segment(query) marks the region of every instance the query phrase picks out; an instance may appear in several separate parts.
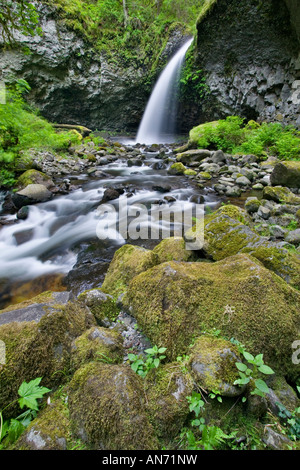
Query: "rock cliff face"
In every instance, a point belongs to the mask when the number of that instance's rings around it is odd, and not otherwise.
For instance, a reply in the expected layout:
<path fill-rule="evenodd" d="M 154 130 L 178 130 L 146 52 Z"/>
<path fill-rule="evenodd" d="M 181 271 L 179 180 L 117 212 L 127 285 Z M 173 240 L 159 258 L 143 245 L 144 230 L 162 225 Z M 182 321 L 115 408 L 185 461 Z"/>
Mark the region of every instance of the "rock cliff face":
<path fill-rule="evenodd" d="M 210 8 L 205 15 L 200 15 L 197 25 L 197 42 L 195 50 L 195 63 L 198 69 L 203 71 L 209 92 L 200 106 L 191 105 L 186 107 L 185 112 L 197 123 L 236 114 L 242 115 L 249 119 L 272 121 L 279 121 L 285 124 L 291 123 L 300 127 L 300 42 L 300 5 L 298 1 L 290 0 L 242 0 L 216 0 L 210 2 Z"/>
<path fill-rule="evenodd" d="M 15 32 L 16 43 L 31 52 L 26 54 L 19 48 L 5 49 L 0 52 L 0 78 L 6 79 L 13 75 L 27 80 L 32 89 L 29 99 L 39 108 L 43 116 L 53 122 L 76 124 L 82 124 L 92 129 L 123 130 L 133 131 L 137 129 L 150 92 L 149 81 L 153 80 L 150 70 L 132 61 L 128 64 L 110 60 L 105 52 L 96 51 L 91 44 L 87 44 L 84 39 L 65 26 L 58 16 L 56 10 L 48 6 L 36 3 L 39 12 L 43 36 L 27 37 Z M 157 63 L 158 69 L 164 66 L 169 57 L 181 44 L 183 37 L 178 30 L 172 33 L 166 47 Z"/>

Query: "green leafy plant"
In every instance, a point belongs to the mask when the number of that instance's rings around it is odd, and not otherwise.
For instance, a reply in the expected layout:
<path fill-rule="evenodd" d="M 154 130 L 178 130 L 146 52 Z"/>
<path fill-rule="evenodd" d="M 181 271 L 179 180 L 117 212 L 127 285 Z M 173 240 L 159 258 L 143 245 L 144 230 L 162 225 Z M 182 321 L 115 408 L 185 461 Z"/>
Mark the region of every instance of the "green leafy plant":
<path fill-rule="evenodd" d="M 292 440 L 295 441 L 300 439 L 300 407 L 295 408 L 294 412 L 290 412 L 282 403 L 277 402 L 276 404 L 279 410 L 278 417 L 283 421 L 283 425 L 286 429 L 288 437 Z M 300 393 L 300 387 L 297 386 L 298 393 Z"/>
<path fill-rule="evenodd" d="M 234 384 L 243 386 L 249 384 L 251 380 L 254 384 L 254 388 L 250 393 L 253 395 L 257 395 L 265 398 L 265 394 L 269 392 L 269 388 L 264 380 L 260 378 L 260 374 L 267 375 L 271 375 L 275 372 L 268 366 L 264 363 L 263 358 L 263 354 L 259 354 L 255 357 L 243 349 L 242 348 L 242 353 L 247 363 L 240 362 L 236 362 L 235 364 L 239 372 L 240 378 L 235 381 Z"/>
<path fill-rule="evenodd" d="M 11 443 L 15 442 L 21 434 L 36 416 L 39 409 L 38 399 L 40 399 L 51 390 L 40 385 L 42 378 L 37 378 L 27 383 L 24 381 L 19 388 L 18 391 L 19 398 L 8 404 L 5 408 L 0 411 L 0 443 L 6 436 Z M 3 420 L 4 411 L 17 402 L 22 410 L 24 407 L 28 408 L 25 412 L 14 418 Z"/>
<path fill-rule="evenodd" d="M 158 368 L 162 360 L 167 356 L 163 355 L 167 348 L 155 346 L 151 348 L 145 350 L 146 357 L 142 358 L 140 355 L 132 354 L 133 353 L 128 354 L 128 358 L 131 363 L 131 368 L 139 375 L 144 378 L 145 378 L 149 371 L 154 368 Z"/>
<path fill-rule="evenodd" d="M 189 403 L 189 410 L 195 414 L 195 418 L 191 422 L 191 426 L 196 428 L 195 432 L 191 429 L 184 428 L 180 435 L 181 441 L 181 445 L 188 450 L 214 450 L 226 445 L 226 441 L 233 439 L 236 435 L 235 431 L 227 435 L 220 427 L 206 425 L 204 417 L 200 415 L 205 409 L 205 403 L 201 394 L 197 392 L 193 392 L 187 399 Z"/>

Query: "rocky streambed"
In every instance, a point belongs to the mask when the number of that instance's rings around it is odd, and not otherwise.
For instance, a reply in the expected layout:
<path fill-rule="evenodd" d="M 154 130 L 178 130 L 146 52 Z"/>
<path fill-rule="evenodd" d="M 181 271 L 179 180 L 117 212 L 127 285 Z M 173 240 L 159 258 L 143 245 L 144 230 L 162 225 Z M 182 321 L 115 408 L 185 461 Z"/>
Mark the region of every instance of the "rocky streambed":
<path fill-rule="evenodd" d="M 294 448 L 293 435 L 283 416 L 283 409 L 292 414 L 299 404 L 297 389 L 300 372 L 297 351 L 300 327 L 300 263 L 299 248 L 300 170 L 297 164 L 283 163 L 271 157 L 263 162 L 253 155 L 233 156 L 219 151 L 177 149 L 173 146 L 146 146 L 112 143 L 104 149 L 91 142 L 71 151 L 73 156 L 64 158 L 49 154 L 34 154 L 34 169 L 20 176 L 18 191 L 5 195 L 2 205 L 0 240 L 3 309 L 0 313 L 0 339 L 6 346 L 6 362 L 0 368 L 1 397 L 0 410 L 15 399 L 20 382 L 40 376 L 51 391 L 50 401 L 13 446 L 18 449 L 69 449 L 75 446 L 103 450 L 174 449 L 189 446 L 182 436 L 182 429 L 193 429 L 189 398 L 199 392 L 205 403 L 203 415 L 207 426 L 217 426 L 233 437 L 225 448 Z M 204 219 L 204 239 L 198 250 L 191 250 L 186 243 L 191 237 L 202 240 L 203 226 L 192 224 L 181 235 L 144 239 L 137 237 L 153 207 L 173 209 L 173 224 L 179 211 L 193 209 L 202 206 Z M 247 363 L 243 351 L 262 356 L 275 373 L 263 377 L 268 386 L 268 392 L 252 395 L 256 375 L 243 388 L 236 383 L 240 376 L 235 362 Z M 99 206 L 112 205 L 120 216 L 120 203 L 126 203 L 132 210 L 129 223 L 139 214 L 138 229 L 127 238 L 118 237 L 110 231 L 110 237 L 99 239 L 99 233 L 115 227 L 110 216 L 99 230 Z M 132 355 L 140 356 L 141 368 L 146 367 L 147 347 L 165 348 L 164 358 L 144 376 L 132 370 Z M 14 407 L 8 408 L 7 416 L 14 416 Z M 147 214 L 141 212 L 141 207 L 147 207 Z"/>

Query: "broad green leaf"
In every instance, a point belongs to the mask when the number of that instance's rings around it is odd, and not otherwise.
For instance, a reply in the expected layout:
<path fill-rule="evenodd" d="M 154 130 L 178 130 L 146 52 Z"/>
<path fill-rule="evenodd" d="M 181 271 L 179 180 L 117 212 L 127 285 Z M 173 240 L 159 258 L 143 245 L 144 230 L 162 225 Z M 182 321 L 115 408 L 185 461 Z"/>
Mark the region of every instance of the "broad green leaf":
<path fill-rule="evenodd" d="M 247 369 L 247 365 L 244 364 L 240 362 L 236 362 L 235 364 L 238 369 L 243 372 L 245 372 Z"/>
<path fill-rule="evenodd" d="M 245 378 L 237 379 L 234 383 L 234 384 L 243 385 L 245 385 L 249 383 L 250 379 L 249 377 L 243 377 Z"/>
<path fill-rule="evenodd" d="M 156 369 L 159 365 L 160 363 L 160 360 L 157 358 L 155 359 L 154 360 L 154 365 Z"/>
<path fill-rule="evenodd" d="M 24 430 L 25 428 L 21 422 L 15 419 L 11 419 L 10 422 L 10 424 L 8 430 L 8 436 L 11 443 L 15 442 Z"/>
<path fill-rule="evenodd" d="M 37 378 L 27 383 L 23 382 L 19 388 L 18 393 L 20 397 L 18 401 L 21 409 L 25 406 L 31 409 L 38 410 L 38 406 L 37 399 L 42 398 L 44 394 L 45 394 L 51 391 L 48 388 L 39 386 L 40 382 L 41 382 L 42 378 Z"/>
<path fill-rule="evenodd" d="M 243 355 L 244 357 L 248 362 L 253 363 L 254 359 L 254 356 L 246 351 L 243 351 Z"/>
<path fill-rule="evenodd" d="M 257 369 L 264 374 L 269 375 L 274 374 L 274 371 L 268 366 L 264 364 Z"/>
<path fill-rule="evenodd" d="M 257 379 L 256 381 L 255 379 L 255 385 L 261 392 L 265 393 L 269 393 L 269 389 L 266 383 L 261 379 Z"/>
<path fill-rule="evenodd" d="M 164 353 L 167 349 L 168 348 L 161 347 L 163 348 L 159 348 L 158 353 L 160 354 Z"/>

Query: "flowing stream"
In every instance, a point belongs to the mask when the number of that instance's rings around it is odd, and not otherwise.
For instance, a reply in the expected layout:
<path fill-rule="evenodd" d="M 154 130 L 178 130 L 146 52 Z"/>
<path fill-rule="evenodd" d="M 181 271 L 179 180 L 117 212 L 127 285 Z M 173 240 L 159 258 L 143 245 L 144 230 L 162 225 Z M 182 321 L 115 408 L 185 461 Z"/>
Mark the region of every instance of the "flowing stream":
<path fill-rule="evenodd" d="M 185 177 L 168 175 L 167 166 L 176 160 L 169 146 L 165 145 L 164 151 L 170 156 L 168 164 L 161 162 L 159 152 L 149 152 L 145 146 L 140 147 L 142 158 L 137 166 L 129 166 L 128 161 L 132 147 L 127 147 L 128 155 L 98 168 L 107 174 L 107 178 L 98 178 L 84 174 L 70 176 L 81 187 L 65 196 L 56 196 L 50 201 L 29 206 L 29 214 L 26 220 L 18 220 L 15 215 L 5 215 L 5 224 L 0 231 L 0 308 L 13 300 L 13 286 L 33 282 L 35 286 L 35 292 L 46 290 L 47 286 L 41 280 L 47 276 L 59 275 L 66 279 L 66 287 L 78 293 L 87 288 L 101 286 L 106 270 L 115 250 L 125 243 L 134 243 L 151 249 L 164 237 L 181 234 L 193 224 L 190 218 L 188 224 L 181 214 L 186 212 L 196 214 L 193 210 L 199 206 L 197 197 L 207 205 L 218 205 L 218 200 L 208 192 L 206 196 Z M 161 75 L 154 89 L 145 112 L 136 140 L 145 143 L 166 142 L 168 136 L 174 143 L 174 117 L 176 100 L 173 94 L 185 55 L 193 39 L 183 45 L 170 61 Z M 103 196 L 108 188 L 119 189 L 119 196 L 103 202 Z M 0 195 L 0 214 L 4 194 Z M 103 262 L 103 269 L 99 268 Z"/>

